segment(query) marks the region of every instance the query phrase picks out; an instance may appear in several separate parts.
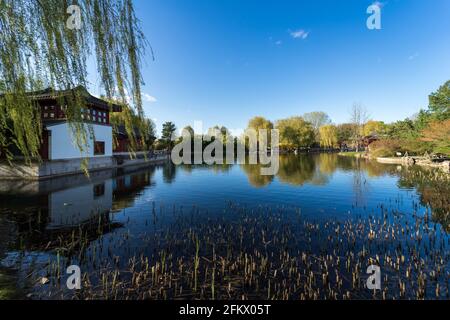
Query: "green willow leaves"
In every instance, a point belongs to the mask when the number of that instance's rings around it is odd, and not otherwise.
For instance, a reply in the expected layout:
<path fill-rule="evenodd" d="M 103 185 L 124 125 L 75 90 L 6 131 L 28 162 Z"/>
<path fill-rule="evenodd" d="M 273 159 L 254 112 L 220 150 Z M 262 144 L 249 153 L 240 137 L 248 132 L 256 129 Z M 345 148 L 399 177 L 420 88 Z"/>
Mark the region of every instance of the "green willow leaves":
<path fill-rule="evenodd" d="M 107 98 L 127 102 L 130 94 L 133 108 L 139 117 L 143 117 L 141 90 L 142 83 L 141 64 L 147 44 L 135 14 L 131 0 L 81 0 L 77 1 L 57 0 L 0 0 L 0 94 L 0 147 L 4 152 L 11 147 L 18 149 L 29 163 L 33 159 L 39 159 L 39 148 L 42 130 L 37 109 L 26 93 L 49 87 L 59 90 L 67 90 L 80 85 L 88 87 L 88 64 L 95 63 L 101 83 L 101 88 Z M 75 96 L 64 104 L 68 104 L 67 117 L 73 131 L 75 143 L 82 149 L 89 131 L 81 122 L 81 97 Z M 70 14 L 66 11 L 70 5 L 78 5 L 81 10 L 81 25 L 79 29 L 68 28 L 66 24 Z M 7 156 L 11 158 L 10 152 Z"/>

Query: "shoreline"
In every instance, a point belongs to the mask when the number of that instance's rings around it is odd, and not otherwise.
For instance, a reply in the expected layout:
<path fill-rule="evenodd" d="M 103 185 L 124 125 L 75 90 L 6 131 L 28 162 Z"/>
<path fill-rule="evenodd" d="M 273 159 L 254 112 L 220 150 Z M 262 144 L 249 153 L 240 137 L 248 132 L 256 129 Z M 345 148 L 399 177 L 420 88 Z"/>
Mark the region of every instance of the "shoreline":
<path fill-rule="evenodd" d="M 406 166 L 416 165 L 424 167 L 435 168 L 440 169 L 446 173 L 450 173 L 450 160 L 444 160 L 440 162 L 432 161 L 432 160 L 417 156 L 403 157 L 372 157 L 371 155 L 364 152 L 339 152 L 338 155 L 343 156 L 349 156 L 371 160 L 375 160 L 379 163 L 388 164 L 396 164 Z"/>
<path fill-rule="evenodd" d="M 14 180 L 37 181 L 61 177 L 71 176 L 85 173 L 81 166 L 83 158 L 74 159 L 46 161 L 39 163 L 33 163 L 30 165 L 23 163 L 16 163 L 12 166 L 7 163 L 0 163 L 0 180 Z M 106 157 L 90 158 L 87 169 L 89 173 L 113 169 L 119 169 L 127 167 L 145 167 L 145 166 L 164 162 L 170 159 L 170 155 L 160 154 L 150 157 L 146 157 L 140 154 L 133 158 L 128 154 L 117 154 L 115 155 Z"/>
<path fill-rule="evenodd" d="M 407 166 L 412 165 L 416 165 L 426 167 L 434 168 L 438 168 L 442 170 L 447 173 L 450 173 L 450 160 L 445 160 L 441 162 L 436 162 L 428 159 L 424 159 L 423 157 L 406 157 L 401 158 L 389 157 L 376 157 L 376 161 L 380 163 L 385 163 L 405 165 Z"/>

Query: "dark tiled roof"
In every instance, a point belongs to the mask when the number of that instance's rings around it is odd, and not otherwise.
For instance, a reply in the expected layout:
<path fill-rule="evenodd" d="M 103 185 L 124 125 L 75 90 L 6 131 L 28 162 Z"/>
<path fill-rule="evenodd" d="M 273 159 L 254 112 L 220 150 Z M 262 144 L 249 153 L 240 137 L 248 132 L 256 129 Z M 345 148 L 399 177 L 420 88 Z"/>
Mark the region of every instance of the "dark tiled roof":
<path fill-rule="evenodd" d="M 53 100 L 62 98 L 70 96 L 75 96 L 76 93 L 80 94 L 85 100 L 87 104 L 97 107 L 104 110 L 110 110 L 111 106 L 113 112 L 118 112 L 122 111 L 122 107 L 117 104 L 110 104 L 104 100 L 91 95 L 84 86 L 78 86 L 74 88 L 67 90 L 55 90 L 49 87 L 43 90 L 31 92 L 27 93 L 32 99 L 36 101 L 49 100 Z"/>
<path fill-rule="evenodd" d="M 116 125 L 118 126 L 113 126 L 113 129 L 116 134 L 126 137 L 128 137 L 128 133 L 127 133 L 125 125 Z M 134 134 L 136 138 L 140 138 L 141 136 L 139 129 L 135 127 L 134 130 Z"/>

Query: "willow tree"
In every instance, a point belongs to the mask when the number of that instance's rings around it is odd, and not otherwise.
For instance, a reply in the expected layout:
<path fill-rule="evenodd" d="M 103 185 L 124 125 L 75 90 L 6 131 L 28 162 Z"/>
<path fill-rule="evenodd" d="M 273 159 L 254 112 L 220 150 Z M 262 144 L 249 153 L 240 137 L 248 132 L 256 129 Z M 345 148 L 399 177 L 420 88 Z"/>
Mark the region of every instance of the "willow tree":
<path fill-rule="evenodd" d="M 110 116 L 110 120 L 113 125 L 113 144 L 117 146 L 117 134 L 120 130 L 120 127 L 124 127 L 130 143 L 127 150 L 130 152 L 130 156 L 136 156 L 135 151 L 143 151 L 148 150 L 156 138 L 155 124 L 151 119 L 139 117 L 134 110 L 127 104 L 122 104 L 122 111 L 113 113 Z M 116 103 L 113 100 L 112 103 Z"/>
<path fill-rule="evenodd" d="M 329 124 L 330 125 L 325 125 L 320 127 L 319 130 L 320 144 L 322 147 L 329 148 L 333 148 L 338 146 L 338 134 L 337 127 Z"/>
<path fill-rule="evenodd" d="M 130 99 L 130 92 L 132 106 L 139 117 L 144 117 L 141 94 L 142 77 L 140 69 L 147 44 L 134 10 L 132 0 L 0 0 L 0 94 L 0 149 L 5 150 L 12 146 L 18 149 L 29 163 L 32 159 L 40 159 L 39 152 L 42 131 L 39 111 L 27 92 L 40 90 L 49 87 L 55 90 L 68 90 L 80 85 L 88 87 L 87 63 L 95 63 L 102 92 L 109 99 L 118 99 L 124 103 Z M 75 95 L 63 103 L 67 105 L 66 115 L 73 133 L 74 141 L 81 151 L 85 145 L 89 131 L 81 120 L 81 97 Z"/>

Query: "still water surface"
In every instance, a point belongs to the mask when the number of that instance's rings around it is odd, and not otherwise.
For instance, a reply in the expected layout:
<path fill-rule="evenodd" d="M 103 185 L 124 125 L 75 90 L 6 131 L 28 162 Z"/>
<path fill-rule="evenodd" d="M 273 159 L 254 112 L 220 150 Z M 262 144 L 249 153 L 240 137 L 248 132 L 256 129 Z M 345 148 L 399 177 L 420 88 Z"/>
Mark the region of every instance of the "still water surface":
<path fill-rule="evenodd" d="M 216 259 L 215 236 L 223 236 L 233 247 L 238 241 L 237 228 L 245 229 L 249 247 L 238 245 L 243 254 L 259 256 L 258 248 L 267 253 L 270 241 L 277 253 L 286 244 L 286 252 L 294 255 L 304 251 L 315 256 L 322 253 L 333 232 L 326 231 L 330 221 L 339 226 L 344 225 L 354 232 L 348 221 L 365 221 L 361 225 L 370 233 L 371 221 L 380 226 L 380 233 L 391 235 L 390 225 L 399 235 L 371 250 L 372 257 L 378 255 L 385 259 L 391 248 L 397 256 L 402 252 L 413 262 L 410 247 L 399 250 L 394 246 L 409 244 L 418 252 L 418 259 L 425 255 L 426 273 L 437 270 L 443 275 L 428 283 L 431 287 L 423 296 L 434 297 L 433 289 L 439 282 L 441 293 L 448 287 L 449 263 L 449 228 L 450 188 L 447 180 L 441 181 L 439 172 L 389 165 L 330 154 L 281 156 L 279 173 L 274 176 L 261 176 L 258 165 L 174 166 L 170 163 L 132 171 L 105 171 L 93 173 L 90 179 L 80 176 L 61 178 L 38 182 L 0 181 L 0 297 L 57 298 L 74 298 L 73 293 L 65 290 L 65 266 L 78 263 L 84 273 L 90 274 L 91 290 L 80 297 L 107 298 L 94 292 L 102 286 L 101 272 L 113 272 L 126 269 L 129 273 L 130 260 L 138 257 L 149 266 L 165 265 L 166 254 L 181 266 L 184 260 L 190 260 L 195 254 L 195 240 L 189 238 L 198 239 L 206 260 Z M 263 290 L 251 280 L 246 282 L 247 273 L 232 273 L 243 282 L 231 290 L 212 287 L 225 285 L 218 274 L 214 284 L 208 276 L 208 266 L 197 290 L 190 277 L 195 271 L 180 271 L 179 277 L 189 280 L 174 280 L 177 292 L 168 284 L 151 284 L 147 298 L 171 298 L 176 297 L 185 298 L 242 298 L 241 293 L 247 298 L 282 298 L 315 297 L 309 293 L 301 297 L 301 276 L 306 275 L 305 267 L 297 265 L 298 286 L 274 289 L 265 283 Z M 351 251 L 365 253 L 371 247 L 366 234 L 355 233 L 356 244 L 335 256 L 345 257 Z M 371 297 L 368 293 L 353 287 L 347 279 L 340 288 L 337 278 L 335 284 L 337 298 L 349 291 L 359 298 Z M 321 223 L 321 228 L 308 241 L 303 239 L 311 232 L 311 223 Z M 287 224 L 290 228 L 285 239 L 276 237 Z M 241 253 L 223 251 L 227 257 L 236 256 L 238 267 Z M 327 293 L 318 290 L 317 297 L 322 299 Z M 344 243 L 349 242 L 349 232 L 345 231 Z M 389 221 L 388 226 L 380 224 L 381 218 Z M 405 228 L 410 235 L 400 239 Z M 207 252 L 209 243 L 214 247 L 213 253 Z M 413 281 L 420 283 L 420 267 L 416 270 L 419 278 Z M 433 242 L 424 246 L 418 243 L 425 240 Z M 433 259 L 426 257 L 434 251 Z M 431 235 L 427 229 L 435 229 Z M 176 278 L 176 270 L 170 275 Z M 209 223 L 212 229 L 205 230 Z M 125 297 L 116 293 L 117 298 Z M 411 293 L 410 298 L 418 297 Z"/>

